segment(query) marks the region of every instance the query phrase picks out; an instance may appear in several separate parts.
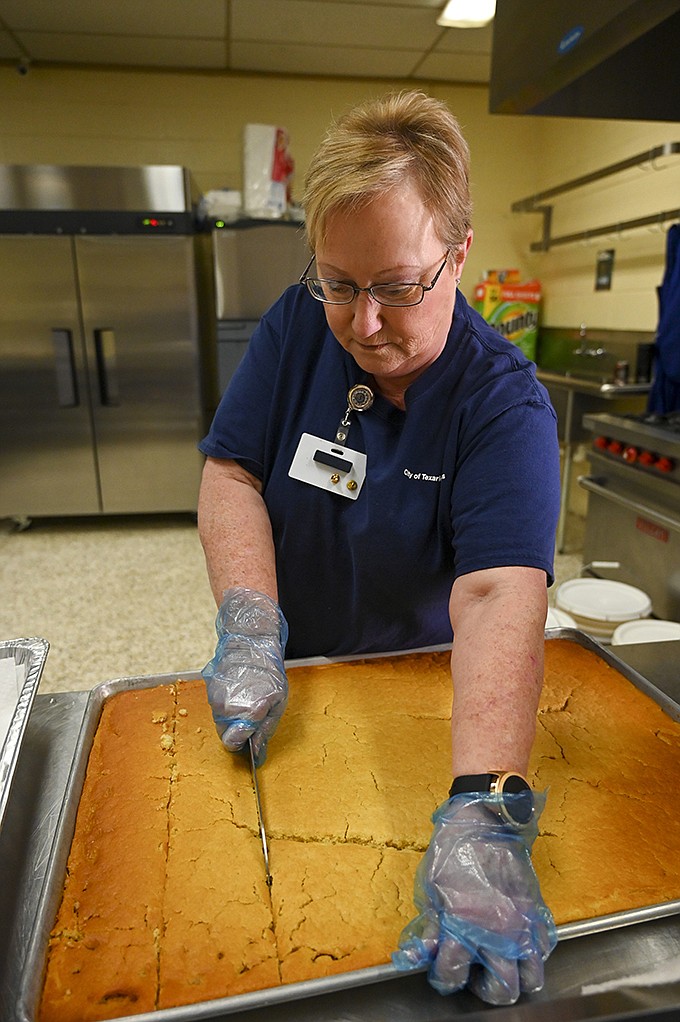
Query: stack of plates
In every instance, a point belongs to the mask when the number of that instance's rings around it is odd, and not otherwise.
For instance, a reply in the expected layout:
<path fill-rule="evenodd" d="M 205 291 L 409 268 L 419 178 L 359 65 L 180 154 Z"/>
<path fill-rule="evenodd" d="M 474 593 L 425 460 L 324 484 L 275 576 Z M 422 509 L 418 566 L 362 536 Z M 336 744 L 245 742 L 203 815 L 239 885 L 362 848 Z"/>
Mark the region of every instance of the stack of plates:
<path fill-rule="evenodd" d="M 630 621 L 618 626 L 612 635 L 612 645 L 619 645 L 632 643 L 653 642 L 680 639 L 680 623 L 674 621 L 651 619 L 642 619 L 634 621 Z"/>
<path fill-rule="evenodd" d="M 650 616 L 652 608 L 649 596 L 641 590 L 625 583 L 603 579 L 587 578 L 580 578 L 570 580 L 562 584 L 556 592 L 556 606 L 571 615 L 576 623 L 576 627 L 600 640 L 611 641 L 614 632 L 618 626 L 625 622 L 635 621 Z"/>

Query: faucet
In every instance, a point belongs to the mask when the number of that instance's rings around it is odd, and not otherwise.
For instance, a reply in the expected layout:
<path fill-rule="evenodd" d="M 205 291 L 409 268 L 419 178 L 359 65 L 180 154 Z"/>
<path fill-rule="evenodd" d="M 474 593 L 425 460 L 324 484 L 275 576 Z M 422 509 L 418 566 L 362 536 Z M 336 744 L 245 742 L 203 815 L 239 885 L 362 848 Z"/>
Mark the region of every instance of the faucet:
<path fill-rule="evenodd" d="M 572 350 L 574 355 L 595 358 L 600 358 L 607 354 L 606 349 L 600 346 L 597 347 L 589 346 L 586 339 L 586 323 L 581 323 L 579 331 L 580 343 L 578 347 Z"/>

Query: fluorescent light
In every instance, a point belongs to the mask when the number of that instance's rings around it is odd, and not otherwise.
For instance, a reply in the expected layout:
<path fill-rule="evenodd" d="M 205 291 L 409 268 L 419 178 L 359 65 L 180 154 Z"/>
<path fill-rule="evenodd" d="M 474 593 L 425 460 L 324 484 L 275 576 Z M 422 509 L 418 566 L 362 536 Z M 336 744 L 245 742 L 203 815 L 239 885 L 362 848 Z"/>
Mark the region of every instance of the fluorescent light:
<path fill-rule="evenodd" d="M 449 0 L 437 20 L 437 25 L 445 27 L 471 28 L 482 27 L 489 23 L 495 15 L 496 0 Z"/>

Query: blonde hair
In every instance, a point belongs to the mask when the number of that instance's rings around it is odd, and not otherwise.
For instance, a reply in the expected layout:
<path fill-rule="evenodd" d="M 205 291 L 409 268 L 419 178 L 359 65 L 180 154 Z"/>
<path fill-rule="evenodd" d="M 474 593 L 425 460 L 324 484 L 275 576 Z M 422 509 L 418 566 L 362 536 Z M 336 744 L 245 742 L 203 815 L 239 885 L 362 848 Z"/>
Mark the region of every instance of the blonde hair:
<path fill-rule="evenodd" d="M 470 230 L 472 207 L 469 186 L 469 149 L 456 119 L 445 104 L 418 90 L 388 95 L 355 107 L 332 125 L 313 157 L 305 179 L 304 207 L 308 240 L 313 252 L 325 237 L 329 217 L 336 212 L 356 210 L 376 196 L 407 180 L 415 185 L 432 217 L 439 237 L 455 256 Z"/>

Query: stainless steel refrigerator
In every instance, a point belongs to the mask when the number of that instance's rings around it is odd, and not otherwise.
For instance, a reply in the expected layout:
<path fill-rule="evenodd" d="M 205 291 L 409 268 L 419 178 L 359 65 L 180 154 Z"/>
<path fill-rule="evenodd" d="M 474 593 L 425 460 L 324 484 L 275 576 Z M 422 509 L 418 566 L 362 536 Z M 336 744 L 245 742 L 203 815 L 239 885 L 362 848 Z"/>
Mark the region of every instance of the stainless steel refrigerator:
<path fill-rule="evenodd" d="M 44 516 L 194 511 L 203 459 L 195 447 L 209 420 L 216 398 L 214 300 L 209 236 L 195 233 L 195 191 L 187 171 L 180 167 L 109 168 L 0 166 L 0 516 L 22 520 Z"/>

